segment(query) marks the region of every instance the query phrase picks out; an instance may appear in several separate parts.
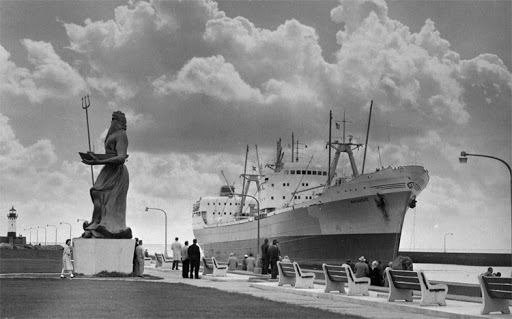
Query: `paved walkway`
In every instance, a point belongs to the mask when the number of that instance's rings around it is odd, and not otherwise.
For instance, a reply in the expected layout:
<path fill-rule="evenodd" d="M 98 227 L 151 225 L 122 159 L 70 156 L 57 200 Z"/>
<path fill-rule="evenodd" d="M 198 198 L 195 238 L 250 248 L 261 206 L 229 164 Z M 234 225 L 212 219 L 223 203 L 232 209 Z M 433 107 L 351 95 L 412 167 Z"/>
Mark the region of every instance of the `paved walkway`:
<path fill-rule="evenodd" d="M 420 307 L 418 297 L 412 303 L 403 301 L 387 302 L 387 293 L 370 291 L 370 296 L 349 296 L 334 292 L 324 293 L 325 285 L 315 284 L 315 289 L 296 289 L 290 286 L 278 287 L 276 281 L 269 281 L 258 276 L 243 272 L 229 273 L 227 277 L 213 277 L 209 275 L 203 276 L 200 280 L 192 279 L 185 279 L 181 277 L 181 271 L 175 271 L 150 267 L 145 267 L 146 274 L 163 277 L 166 282 L 191 284 L 195 286 L 215 288 L 221 290 L 231 292 L 249 294 L 254 296 L 303 306 L 319 308 L 342 314 L 355 315 L 367 318 L 387 318 L 391 319 L 410 318 L 424 319 L 429 318 L 504 318 L 511 319 L 510 315 L 495 313 L 488 315 L 480 315 L 481 303 L 447 300 L 447 306 L 434 306 Z"/>

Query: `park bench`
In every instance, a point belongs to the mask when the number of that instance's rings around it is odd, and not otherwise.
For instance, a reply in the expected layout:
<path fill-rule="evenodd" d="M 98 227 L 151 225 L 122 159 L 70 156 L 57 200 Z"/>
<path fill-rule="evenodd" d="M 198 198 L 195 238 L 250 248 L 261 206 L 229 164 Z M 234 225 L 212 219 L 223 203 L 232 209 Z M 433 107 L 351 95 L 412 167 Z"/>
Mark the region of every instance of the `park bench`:
<path fill-rule="evenodd" d="M 291 262 L 285 262 L 277 261 L 277 266 L 279 275 L 279 279 L 278 286 L 282 286 L 286 284 L 290 284 L 291 286 L 295 286 L 296 280 L 296 276 L 294 266 Z"/>
<path fill-rule="evenodd" d="M 204 264 L 203 271 L 203 276 L 209 274 L 213 274 L 213 262 L 211 257 L 202 257 L 203 263 Z"/>
<path fill-rule="evenodd" d="M 159 253 L 155 253 L 156 261 L 155 268 L 170 269 L 172 268 L 172 261 L 166 261 L 164 255 Z"/>
<path fill-rule="evenodd" d="M 350 266 L 345 265 L 339 266 L 323 264 L 322 267 L 324 271 L 325 278 L 326 284 L 325 292 L 336 291 L 340 291 L 341 293 L 345 293 L 345 283 L 347 283 L 348 288 L 347 295 L 356 295 L 361 294 L 367 296 L 369 295 L 370 278 L 366 277 L 356 278 Z"/>
<path fill-rule="evenodd" d="M 213 266 L 213 271 L 212 276 L 217 277 L 226 277 L 227 275 L 228 266 L 226 265 L 221 265 L 216 261 L 215 257 L 211 257 L 212 262 Z"/>
<path fill-rule="evenodd" d="M 478 278 L 482 294 L 482 300 L 483 302 L 481 312 L 482 315 L 489 314 L 490 312 L 499 311 L 503 314 L 510 314 L 509 302 L 512 298 L 512 277 L 505 277 L 487 276 L 479 275 Z"/>
<path fill-rule="evenodd" d="M 421 297 L 420 306 L 424 306 L 433 304 L 437 304 L 441 306 L 446 306 L 446 302 L 445 300 L 448 290 L 448 286 L 444 284 L 438 284 L 436 285 L 430 284 L 425 275 L 422 271 L 393 270 L 387 267 L 386 274 L 389 284 L 389 290 L 388 301 L 392 302 L 396 300 L 405 300 L 408 302 L 413 302 L 413 290 L 420 291 L 421 293 Z"/>
<path fill-rule="evenodd" d="M 300 289 L 301 288 L 309 288 L 313 289 L 314 285 L 315 273 L 304 273 L 297 262 L 293 262 L 293 264 L 295 271 L 296 278 L 295 287 L 296 288 Z"/>
<path fill-rule="evenodd" d="M 144 260 L 144 265 L 146 266 L 150 266 L 151 264 L 151 258 L 149 257 L 145 257 Z"/>

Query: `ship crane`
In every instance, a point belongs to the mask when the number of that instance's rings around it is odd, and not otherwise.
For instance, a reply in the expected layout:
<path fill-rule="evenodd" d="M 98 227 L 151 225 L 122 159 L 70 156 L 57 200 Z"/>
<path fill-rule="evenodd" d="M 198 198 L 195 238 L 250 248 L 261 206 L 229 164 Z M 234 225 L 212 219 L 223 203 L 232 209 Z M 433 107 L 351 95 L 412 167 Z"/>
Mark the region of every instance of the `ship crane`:
<path fill-rule="evenodd" d="M 331 147 L 336 150 L 333 161 L 331 166 L 329 179 L 331 182 L 334 177 L 339 159 L 342 152 L 347 153 L 349 157 L 350 162 L 354 178 L 355 176 L 356 178 L 359 174 L 357 166 L 352 151 L 362 146 L 362 144 L 357 143 L 352 143 L 352 137 L 353 136 L 349 135 L 349 143 L 340 143 L 337 141 L 331 143 Z"/>

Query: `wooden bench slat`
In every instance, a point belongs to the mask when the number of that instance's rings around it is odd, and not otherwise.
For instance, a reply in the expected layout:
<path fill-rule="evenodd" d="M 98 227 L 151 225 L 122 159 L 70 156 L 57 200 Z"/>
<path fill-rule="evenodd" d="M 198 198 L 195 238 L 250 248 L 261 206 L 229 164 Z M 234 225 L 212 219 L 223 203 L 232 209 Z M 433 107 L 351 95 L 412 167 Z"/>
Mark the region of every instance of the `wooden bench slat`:
<path fill-rule="evenodd" d="M 292 263 L 286 263 L 280 262 L 279 265 L 284 276 L 289 277 L 295 277 L 295 271 L 294 267 Z"/>
<path fill-rule="evenodd" d="M 499 283 L 512 284 L 512 278 L 510 277 L 506 277 L 488 276 L 484 276 L 482 277 L 485 283 Z"/>
<path fill-rule="evenodd" d="M 391 270 L 392 277 L 393 276 L 397 276 L 412 277 L 416 277 L 417 279 L 417 273 L 413 271 L 401 270 Z"/>
<path fill-rule="evenodd" d="M 346 276 L 340 275 L 336 275 L 328 274 L 330 279 L 333 281 L 338 282 L 348 282 L 348 278 Z"/>
<path fill-rule="evenodd" d="M 419 279 L 418 277 L 414 277 L 396 276 L 392 276 L 394 282 L 404 282 L 418 284 L 419 286 Z"/>
<path fill-rule="evenodd" d="M 502 283 L 489 283 L 488 285 L 487 283 L 488 290 L 500 290 L 512 292 L 512 284 Z"/>
<path fill-rule="evenodd" d="M 415 284 L 408 282 L 406 282 L 394 281 L 395 287 L 401 289 L 408 289 L 417 290 L 421 290 L 421 286 L 419 284 Z"/>
<path fill-rule="evenodd" d="M 489 295 L 494 298 L 503 299 L 511 299 L 512 301 L 512 292 L 510 291 L 494 290 L 490 290 L 492 291 L 488 291 Z"/>

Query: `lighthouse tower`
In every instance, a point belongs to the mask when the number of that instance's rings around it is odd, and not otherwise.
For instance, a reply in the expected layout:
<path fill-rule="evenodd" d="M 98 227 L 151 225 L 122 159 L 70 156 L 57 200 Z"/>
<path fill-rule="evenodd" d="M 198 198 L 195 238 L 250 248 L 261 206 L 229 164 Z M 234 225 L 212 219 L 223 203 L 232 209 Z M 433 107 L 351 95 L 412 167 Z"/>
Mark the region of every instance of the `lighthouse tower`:
<path fill-rule="evenodd" d="M 13 206 L 9 211 L 9 213 L 7 216 L 9 221 L 8 226 L 8 232 L 7 236 L 10 240 L 11 237 L 12 239 L 16 238 L 16 222 L 18 215 L 17 216 L 16 211 Z"/>

